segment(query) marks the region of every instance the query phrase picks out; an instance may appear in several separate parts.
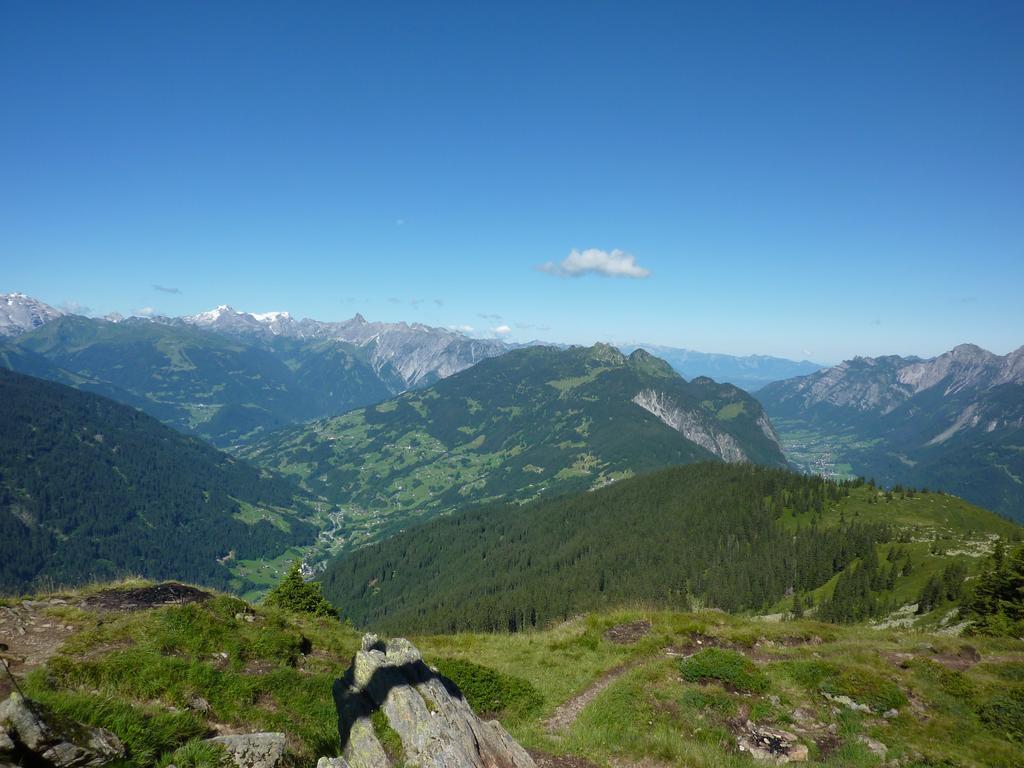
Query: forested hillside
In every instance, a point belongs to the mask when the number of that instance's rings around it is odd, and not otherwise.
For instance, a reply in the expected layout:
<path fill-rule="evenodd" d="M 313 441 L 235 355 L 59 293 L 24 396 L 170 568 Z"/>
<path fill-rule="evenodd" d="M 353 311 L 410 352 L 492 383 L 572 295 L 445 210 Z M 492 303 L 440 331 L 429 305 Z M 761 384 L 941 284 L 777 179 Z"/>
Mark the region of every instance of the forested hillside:
<path fill-rule="evenodd" d="M 595 608 L 642 602 L 672 608 L 706 605 L 730 610 L 821 612 L 822 617 L 837 621 L 870 619 L 918 599 L 929 578 L 955 562 L 963 565 L 959 586 L 998 537 L 1019 537 L 1020 527 L 943 494 L 889 494 L 858 481 L 837 483 L 763 467 L 704 463 L 669 469 L 624 481 L 599 491 L 517 507 L 483 507 L 433 521 L 335 561 L 323 576 L 324 593 L 354 622 L 388 631 L 516 630 L 561 619 Z"/>
<path fill-rule="evenodd" d="M 55 383 L 0 369 L 0 591 L 22 590 L 45 583 L 70 584 L 137 573 L 156 578 L 176 578 L 245 591 L 245 584 L 232 583 L 227 563 L 232 559 L 275 557 L 292 545 L 313 543 L 317 528 L 300 518 L 311 513 L 291 481 L 273 477 L 194 438 L 185 437 L 135 409 Z"/>
<path fill-rule="evenodd" d="M 485 360 L 428 388 L 334 418 L 268 434 L 241 454 L 266 467 L 299 476 L 310 491 L 349 508 L 353 517 L 363 510 L 365 529 L 353 532 L 357 540 L 379 538 L 384 532 L 403 527 L 417 517 L 489 500 L 528 500 L 547 494 L 596 488 L 634 474 L 666 466 L 716 459 L 784 465 L 781 450 L 758 403 L 741 389 L 702 378 L 687 383 L 664 362 L 639 349 L 628 357 L 606 344 L 587 348 L 530 347 Z"/>

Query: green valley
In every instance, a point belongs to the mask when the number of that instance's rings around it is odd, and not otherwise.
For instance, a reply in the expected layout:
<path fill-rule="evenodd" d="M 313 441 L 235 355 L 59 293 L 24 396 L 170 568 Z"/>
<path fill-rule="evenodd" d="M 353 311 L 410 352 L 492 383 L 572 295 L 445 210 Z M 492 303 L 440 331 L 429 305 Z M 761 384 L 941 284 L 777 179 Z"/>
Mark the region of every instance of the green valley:
<path fill-rule="evenodd" d="M 239 454 L 265 467 L 297 477 L 309 491 L 345 509 L 353 545 L 377 539 L 409 525 L 415 519 L 477 503 L 496 500 L 523 502 L 546 495 L 594 489 L 658 467 L 718 459 L 785 465 L 776 437 L 757 402 L 740 389 L 701 378 L 687 383 L 664 362 L 640 350 L 627 357 L 606 344 L 587 348 L 530 347 L 483 361 L 424 390 L 409 392 L 389 401 L 332 418 L 277 431 L 255 439 Z"/>

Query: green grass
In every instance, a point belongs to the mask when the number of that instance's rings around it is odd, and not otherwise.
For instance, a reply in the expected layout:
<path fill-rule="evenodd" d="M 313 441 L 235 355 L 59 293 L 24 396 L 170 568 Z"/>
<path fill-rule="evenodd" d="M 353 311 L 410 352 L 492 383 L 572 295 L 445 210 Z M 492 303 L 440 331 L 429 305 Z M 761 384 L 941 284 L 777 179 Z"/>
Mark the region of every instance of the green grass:
<path fill-rule="evenodd" d="M 970 638 L 983 661 L 955 671 L 941 664 L 962 650 L 963 640 L 923 632 L 826 625 L 809 620 L 769 623 L 712 611 L 679 613 L 637 606 L 582 616 L 546 629 L 516 634 L 467 633 L 411 638 L 430 663 L 460 686 L 472 708 L 485 715 L 496 714 L 521 744 L 553 754 L 583 757 L 603 767 L 623 764 L 699 768 L 748 768 L 752 763 L 736 750 L 736 727 L 747 720 L 796 733 L 810 750 L 811 764 L 847 768 L 875 768 L 879 763 L 856 738 L 865 735 L 887 744 L 890 759 L 901 765 L 974 765 L 1013 766 L 1024 764 L 1021 724 L 1024 706 L 1024 642 L 1006 638 Z M 110 728 L 125 742 L 130 766 L 216 766 L 220 756 L 199 741 L 218 725 L 238 731 L 279 730 L 288 734 L 293 765 L 308 765 L 339 750 L 332 684 L 345 671 L 359 643 L 358 633 L 345 625 L 247 605 L 237 598 L 218 596 L 205 603 L 99 616 L 69 606 L 55 608 L 55 617 L 78 628 L 58 654 L 26 680 L 27 693 L 52 709 L 87 724 Z M 544 722 L 559 706 L 607 674 L 617 675 L 566 731 L 549 732 Z M 609 628 L 644 618 L 652 630 L 632 645 L 616 645 L 604 637 Z M 798 710 L 835 732 L 832 748 L 803 727 Z M 844 695 L 873 709 L 870 715 L 830 703 L 824 694 Z M 374 725 L 396 760 L 403 758 L 385 722 Z M 207 713 L 187 710 L 197 695 L 210 703 Z M 692 654 L 699 638 L 705 647 L 686 659 L 669 656 L 665 648 Z M 898 717 L 884 720 L 879 713 L 896 707 Z"/>
<path fill-rule="evenodd" d="M 157 764 L 159 768 L 166 768 L 171 765 L 181 768 L 231 768 L 234 764 L 230 757 L 223 748 L 219 745 L 196 738 L 190 740 L 170 753 L 164 755 Z"/>

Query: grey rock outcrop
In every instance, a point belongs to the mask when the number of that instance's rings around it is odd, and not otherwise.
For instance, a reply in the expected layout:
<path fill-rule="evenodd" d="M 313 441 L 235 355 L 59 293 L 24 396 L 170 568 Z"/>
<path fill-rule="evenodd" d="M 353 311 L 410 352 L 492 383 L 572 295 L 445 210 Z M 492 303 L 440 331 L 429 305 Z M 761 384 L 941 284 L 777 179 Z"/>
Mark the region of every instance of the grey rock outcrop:
<path fill-rule="evenodd" d="M 394 763 L 382 744 L 373 715 L 379 710 L 387 721 L 387 727 L 401 742 L 402 760 L 408 765 L 420 768 L 535 768 L 532 758 L 496 721 L 486 722 L 479 719 L 454 685 L 424 663 L 418 650 L 405 639 L 394 639 L 385 643 L 373 635 L 366 635 L 345 678 L 336 682 L 335 691 L 344 760 L 352 768 L 388 768 Z"/>
<path fill-rule="evenodd" d="M 277 732 L 258 733 L 220 736 L 209 739 L 210 742 L 223 746 L 238 768 L 276 768 L 283 763 L 287 743 L 285 734 Z"/>
<path fill-rule="evenodd" d="M 0 707 L 0 765 L 7 762 L 18 764 L 27 760 L 48 763 L 59 768 L 98 768 L 124 756 L 124 748 L 116 736 L 105 729 L 88 727 L 65 719 L 55 717 L 28 702 L 19 693 L 13 693 Z"/>
<path fill-rule="evenodd" d="M 646 389 L 633 396 L 633 402 L 655 416 L 665 424 L 679 432 L 686 438 L 727 462 L 738 463 L 747 461 L 747 457 L 736 438 L 715 426 L 704 414 L 679 407 L 669 396 L 651 389 Z M 765 431 L 766 436 L 778 443 L 773 431 Z"/>

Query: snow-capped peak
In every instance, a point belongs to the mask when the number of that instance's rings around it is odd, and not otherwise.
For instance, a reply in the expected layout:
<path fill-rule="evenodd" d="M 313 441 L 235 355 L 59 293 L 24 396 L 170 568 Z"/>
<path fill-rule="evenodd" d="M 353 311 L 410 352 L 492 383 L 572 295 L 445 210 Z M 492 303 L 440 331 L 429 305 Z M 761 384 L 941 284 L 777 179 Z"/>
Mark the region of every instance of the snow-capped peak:
<path fill-rule="evenodd" d="M 0 336 L 16 336 L 36 328 L 62 316 L 64 312 L 20 292 L 16 292 L 8 294 L 0 294 Z"/>
<path fill-rule="evenodd" d="M 214 309 L 183 318 L 187 321 L 199 324 L 212 323 L 217 321 L 226 315 L 235 315 L 240 314 L 228 305 L 220 305 Z"/>
<path fill-rule="evenodd" d="M 267 323 L 283 320 L 290 320 L 291 316 L 289 312 L 285 311 L 270 311 L 272 312 L 256 313 L 252 313 L 251 316 L 256 320 L 260 322 Z"/>

